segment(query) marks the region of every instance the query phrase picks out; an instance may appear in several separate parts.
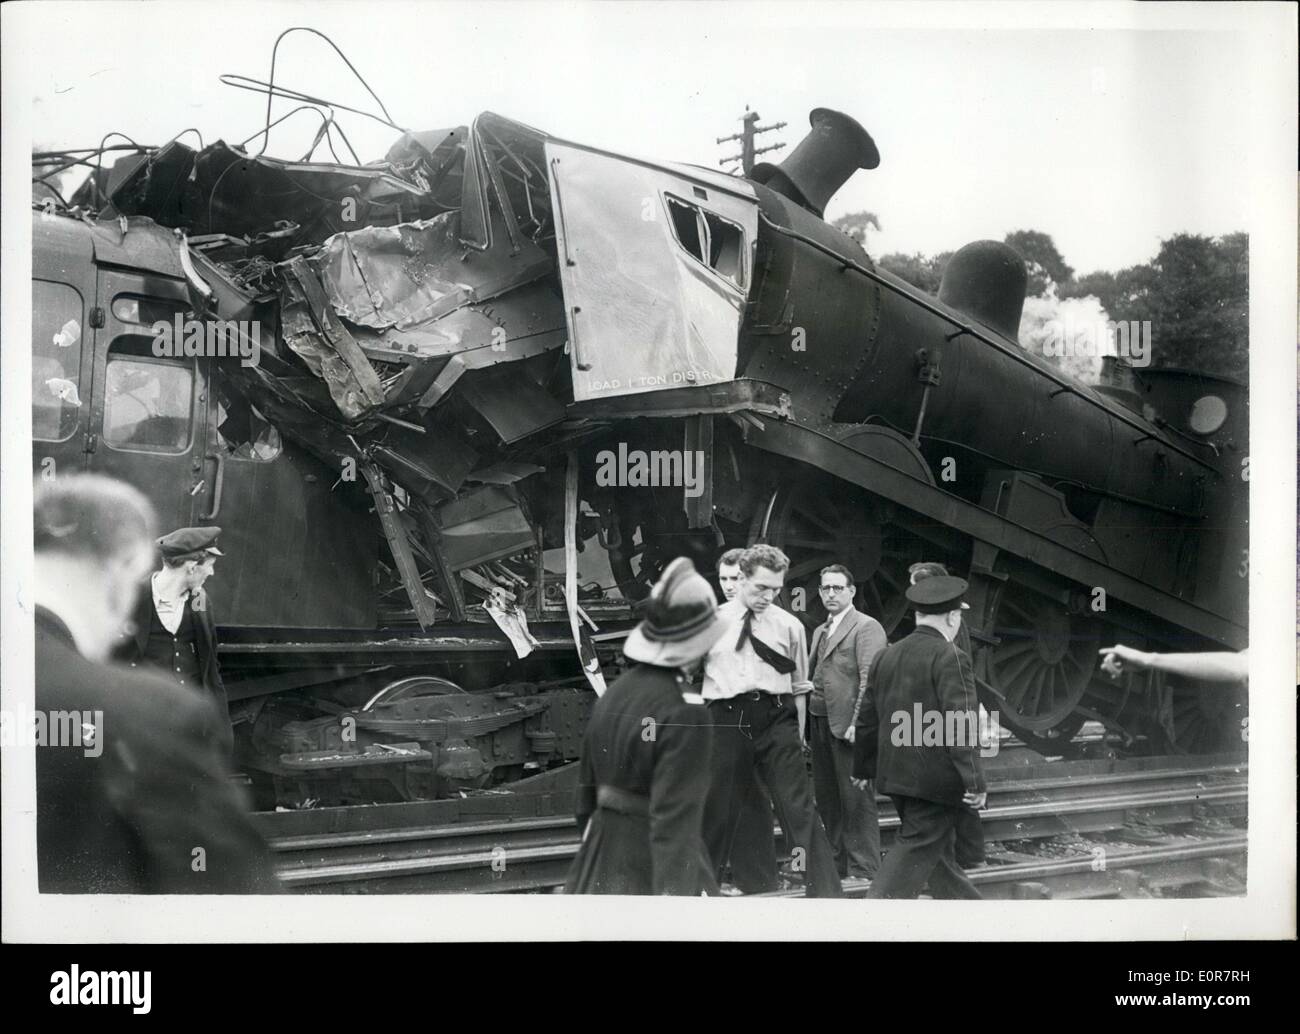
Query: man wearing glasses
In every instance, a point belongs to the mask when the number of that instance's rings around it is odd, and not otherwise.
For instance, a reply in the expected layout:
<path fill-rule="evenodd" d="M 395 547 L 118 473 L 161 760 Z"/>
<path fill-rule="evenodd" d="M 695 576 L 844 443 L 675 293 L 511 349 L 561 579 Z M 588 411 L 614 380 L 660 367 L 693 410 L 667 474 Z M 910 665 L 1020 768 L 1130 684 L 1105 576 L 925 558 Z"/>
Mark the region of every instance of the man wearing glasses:
<path fill-rule="evenodd" d="M 732 842 L 745 790 L 757 770 L 772 796 L 795 871 L 804 873 L 806 896 L 843 896 L 833 854 L 813 801 L 812 788 L 802 754 L 807 695 L 813 687 L 807 676 L 807 650 L 803 623 L 773 603 L 782 586 L 790 561 L 780 550 L 767 544 L 748 548 L 740 558 L 741 577 L 735 597 L 718 609 L 729 628 L 705 656 L 703 693 L 714 730 L 709 797 L 705 807 L 704 834 L 715 870 L 720 870 L 730 845 L 733 855 L 742 846 Z"/>
<path fill-rule="evenodd" d="M 810 655 L 809 739 L 811 744 L 816 805 L 834 853 L 839 876 L 874 879 L 880 863 L 879 823 L 874 795 L 852 784 L 855 707 L 866 685 L 872 661 L 887 644 L 886 633 L 878 621 L 854 608 L 855 585 L 849 569 L 837 564 L 824 567 L 820 574 L 820 597 L 829 619 L 815 630 Z"/>

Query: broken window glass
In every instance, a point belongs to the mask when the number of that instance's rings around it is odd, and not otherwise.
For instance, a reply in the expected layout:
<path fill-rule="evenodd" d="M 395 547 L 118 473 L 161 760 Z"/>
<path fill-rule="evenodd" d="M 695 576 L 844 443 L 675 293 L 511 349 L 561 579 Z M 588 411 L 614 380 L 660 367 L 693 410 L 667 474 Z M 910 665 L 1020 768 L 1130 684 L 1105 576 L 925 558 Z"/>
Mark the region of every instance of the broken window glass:
<path fill-rule="evenodd" d="M 216 437 L 218 445 L 228 458 L 258 462 L 269 462 L 277 458 L 282 450 L 282 441 L 279 431 L 266 420 L 258 409 L 250 404 L 230 406 L 225 399 L 218 397 L 217 404 Z"/>
<path fill-rule="evenodd" d="M 32 329 L 33 333 L 32 398 L 33 438 L 44 441 L 61 441 L 70 437 L 76 429 L 81 401 L 78 393 L 82 348 L 82 298 L 75 289 L 65 284 L 36 280 L 33 284 Z"/>
<path fill-rule="evenodd" d="M 103 435 L 106 443 L 117 448 L 164 452 L 184 452 L 190 440 L 193 384 L 192 371 L 187 365 L 110 353 L 106 370 Z M 150 339 L 143 339 L 147 348 Z"/>
<path fill-rule="evenodd" d="M 709 266 L 738 286 L 743 286 L 743 262 L 742 258 L 743 232 L 739 226 L 706 211 L 704 216 L 709 235 L 710 251 Z"/>
<path fill-rule="evenodd" d="M 677 241 L 688 253 L 701 262 L 705 262 L 698 208 L 668 196 L 667 203 Z"/>
<path fill-rule="evenodd" d="M 744 232 L 739 225 L 670 195 L 665 196 L 676 240 L 691 256 L 740 288 L 744 288 L 744 269 L 743 256 Z"/>

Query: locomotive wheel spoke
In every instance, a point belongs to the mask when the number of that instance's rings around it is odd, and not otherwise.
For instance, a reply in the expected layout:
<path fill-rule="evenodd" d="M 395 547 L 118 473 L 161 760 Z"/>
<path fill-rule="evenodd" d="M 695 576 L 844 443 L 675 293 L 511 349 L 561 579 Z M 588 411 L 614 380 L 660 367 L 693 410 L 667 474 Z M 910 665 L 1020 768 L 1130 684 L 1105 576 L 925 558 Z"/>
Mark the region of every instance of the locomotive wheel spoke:
<path fill-rule="evenodd" d="M 1065 726 L 1083 695 L 1091 674 L 1085 655 L 1094 651 L 1093 636 L 1059 603 L 1012 581 L 1004 587 L 992 629 L 1001 642 L 990 651 L 990 673 L 996 688 L 1005 695 L 1008 725 L 1012 730 L 1045 737 L 1057 726 Z"/>

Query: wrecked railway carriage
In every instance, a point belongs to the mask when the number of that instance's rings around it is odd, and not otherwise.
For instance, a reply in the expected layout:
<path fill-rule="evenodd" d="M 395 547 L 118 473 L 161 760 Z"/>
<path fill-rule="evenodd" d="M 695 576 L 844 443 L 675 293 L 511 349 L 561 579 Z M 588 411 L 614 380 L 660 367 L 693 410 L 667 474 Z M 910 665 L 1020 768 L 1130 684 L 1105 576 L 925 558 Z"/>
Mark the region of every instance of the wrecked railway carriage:
<path fill-rule="evenodd" d="M 662 564 L 683 553 L 707 569 L 722 549 L 766 539 L 793 556 L 785 603 L 812 623 L 821 618 L 814 581 L 824 563 L 843 562 L 855 572 L 859 604 L 892 631 L 903 621 L 907 563 L 936 558 L 969 577 L 981 696 L 1015 731 L 1058 750 L 1090 716 L 1134 749 L 1212 750 L 1238 734 L 1240 698 L 1150 675 L 1098 678 L 1096 647 L 1112 640 L 1181 648 L 1244 646 L 1247 398 L 1242 386 L 1183 371 L 1112 369 L 1112 385 L 1095 390 L 1064 377 L 1016 345 L 1026 280 L 1022 261 L 1004 246 L 982 241 L 957 252 L 934 299 L 876 267 L 862 248 L 820 219 L 826 202 L 854 170 L 878 165 L 875 143 L 852 118 L 818 108 L 809 135 L 781 166 L 759 166 L 748 180 L 685 165 L 631 159 L 554 138 L 489 112 L 454 130 L 406 134 L 372 166 L 281 162 L 216 143 L 197 152 L 178 142 L 116 164 L 98 215 L 34 213 L 34 459 L 37 469 L 95 468 L 143 487 L 167 524 L 221 523 L 226 558 L 211 586 L 241 763 L 267 804 L 427 798 L 518 779 L 576 757 L 592 693 Z M 243 327 L 240 357 L 158 355 L 152 327 L 182 317 Z"/>

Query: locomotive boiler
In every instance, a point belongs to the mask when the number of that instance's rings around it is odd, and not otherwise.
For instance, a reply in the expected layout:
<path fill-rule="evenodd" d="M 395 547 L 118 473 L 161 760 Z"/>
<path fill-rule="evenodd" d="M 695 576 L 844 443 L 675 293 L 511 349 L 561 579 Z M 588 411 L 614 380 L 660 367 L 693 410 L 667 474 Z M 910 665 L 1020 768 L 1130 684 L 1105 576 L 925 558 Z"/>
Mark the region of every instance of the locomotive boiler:
<path fill-rule="evenodd" d="M 554 771 L 577 754 L 585 716 L 656 573 L 676 554 L 708 567 L 728 547 L 768 540 L 792 556 L 784 604 L 811 624 L 822 618 L 814 588 L 820 567 L 838 561 L 854 571 L 860 607 L 899 631 L 910 562 L 939 559 L 968 579 L 982 701 L 1025 738 L 1061 753 L 1084 719 L 1102 722 L 1125 749 L 1202 751 L 1239 740 L 1240 699 L 1153 675 L 1098 676 L 1097 648 L 1115 640 L 1164 649 L 1245 646 L 1247 396 L 1242 386 L 1192 372 L 1107 365 L 1108 385 L 1083 386 L 1017 344 L 1025 265 L 1007 246 L 979 241 L 953 255 L 936 299 L 879 268 L 859 245 L 821 219 L 827 203 L 849 176 L 881 161 L 873 138 L 848 115 L 817 108 L 807 137 L 780 166 L 759 165 L 749 178 L 603 152 L 485 112 L 467 127 L 403 134 L 382 162 L 366 166 L 277 161 L 219 142 L 196 152 L 176 141 L 120 164 L 79 211 L 34 214 L 34 463 L 115 473 L 143 487 L 171 523 L 221 523 L 226 559 L 211 587 L 241 758 L 268 804 L 416 798 L 471 792 Z M 149 329 L 181 314 L 258 335 L 236 358 L 157 353 Z"/>

